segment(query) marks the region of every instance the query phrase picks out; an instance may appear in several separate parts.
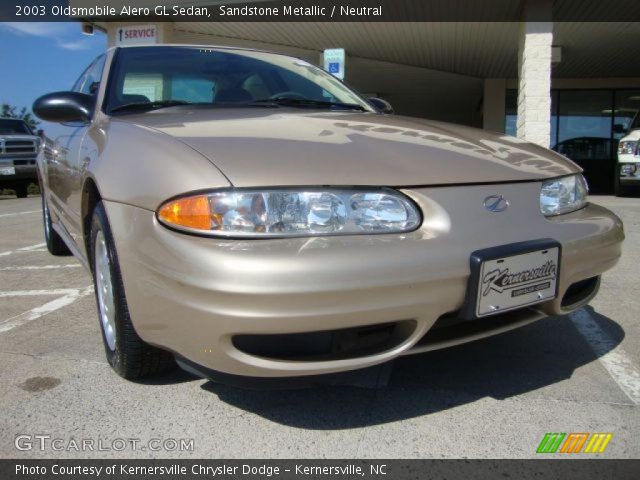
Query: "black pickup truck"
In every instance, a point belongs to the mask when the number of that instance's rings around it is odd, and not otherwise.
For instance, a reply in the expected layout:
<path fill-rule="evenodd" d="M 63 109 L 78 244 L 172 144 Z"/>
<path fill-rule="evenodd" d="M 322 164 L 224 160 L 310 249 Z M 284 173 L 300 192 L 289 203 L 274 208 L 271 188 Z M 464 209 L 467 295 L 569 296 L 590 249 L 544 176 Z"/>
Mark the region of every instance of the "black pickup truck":
<path fill-rule="evenodd" d="M 40 137 L 34 135 L 30 128 L 23 120 L 10 118 L 0 118 L 0 189 L 14 189 L 19 199 L 26 197 L 28 185 L 33 182 L 37 183 L 36 158 L 40 144 Z"/>

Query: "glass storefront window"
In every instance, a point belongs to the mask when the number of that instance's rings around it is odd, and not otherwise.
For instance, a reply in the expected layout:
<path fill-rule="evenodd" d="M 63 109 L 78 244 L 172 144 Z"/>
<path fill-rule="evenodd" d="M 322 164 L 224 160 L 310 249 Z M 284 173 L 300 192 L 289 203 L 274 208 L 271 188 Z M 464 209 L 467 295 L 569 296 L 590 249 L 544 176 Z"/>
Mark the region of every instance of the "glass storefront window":
<path fill-rule="evenodd" d="M 610 159 L 612 153 L 616 153 L 618 141 L 633 128 L 640 128 L 640 89 L 624 89 L 620 90 L 551 90 L 551 148 L 560 151 L 574 160 L 587 159 Z M 510 89 L 506 91 L 505 112 L 505 133 L 514 137 L 517 133 L 517 90 Z M 558 120 L 559 103 L 562 103 L 560 115 Z M 608 140 L 614 144 L 606 145 Z M 587 149 L 589 143 L 593 147 Z M 610 121 L 613 113 L 613 123 Z M 584 148 L 579 148 L 580 142 Z"/>
<path fill-rule="evenodd" d="M 514 89 L 510 89 L 506 91 L 505 110 L 506 117 L 505 120 L 505 133 L 512 136 L 516 136 L 517 132 L 517 98 L 518 92 Z"/>
<path fill-rule="evenodd" d="M 565 90 L 559 92 L 558 142 L 551 147 L 562 154 L 576 161 L 585 160 L 609 160 L 611 156 L 612 126 L 612 92 L 605 90 Z"/>
<path fill-rule="evenodd" d="M 558 140 L 558 106 L 559 90 L 552 90 L 551 95 L 551 125 L 550 140 L 550 144 L 552 148 L 557 144 Z"/>
<path fill-rule="evenodd" d="M 617 143 L 633 128 L 640 128 L 640 89 L 617 89 L 567 90 L 555 89 L 551 93 L 551 104 L 550 147 L 578 163 L 583 168 L 593 193 L 611 193 L 614 186 L 617 156 Z M 517 90 L 512 89 L 506 91 L 505 118 L 505 133 L 515 136 L 517 132 Z"/>

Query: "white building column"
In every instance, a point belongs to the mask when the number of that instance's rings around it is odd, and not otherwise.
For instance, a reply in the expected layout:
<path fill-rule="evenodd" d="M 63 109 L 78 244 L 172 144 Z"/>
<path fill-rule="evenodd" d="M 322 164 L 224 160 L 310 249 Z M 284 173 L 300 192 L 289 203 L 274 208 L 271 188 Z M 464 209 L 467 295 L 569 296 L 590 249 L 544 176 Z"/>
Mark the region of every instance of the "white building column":
<path fill-rule="evenodd" d="M 553 36 L 553 21 L 523 21 L 521 25 L 518 58 L 519 78 L 517 136 L 545 147 L 550 147 L 551 95 L 551 56 Z"/>

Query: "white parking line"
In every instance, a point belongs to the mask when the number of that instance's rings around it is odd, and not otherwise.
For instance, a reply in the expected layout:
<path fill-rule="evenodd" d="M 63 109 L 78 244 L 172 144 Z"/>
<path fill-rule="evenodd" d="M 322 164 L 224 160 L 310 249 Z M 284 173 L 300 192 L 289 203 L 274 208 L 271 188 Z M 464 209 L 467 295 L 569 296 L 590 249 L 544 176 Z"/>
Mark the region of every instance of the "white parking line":
<path fill-rule="evenodd" d="M 32 266 L 16 266 L 0 267 L 0 271 L 12 271 L 33 270 L 42 270 L 59 269 L 74 268 L 78 268 L 82 266 L 79 264 L 67 264 L 63 265 L 54 265 Z"/>
<path fill-rule="evenodd" d="M 574 324 L 593 350 L 598 356 L 601 363 L 622 390 L 635 405 L 640 405 L 640 372 L 622 348 L 616 346 L 615 342 L 602 330 L 589 312 L 584 308 L 570 314 L 569 316 Z"/>
<path fill-rule="evenodd" d="M 17 216 L 28 214 L 39 213 L 42 211 L 40 210 L 37 210 L 33 211 L 29 211 L 12 213 L 4 214 L 0 214 L 0 218 L 8 217 Z"/>
<path fill-rule="evenodd" d="M 46 244 L 45 243 L 41 243 L 21 248 L 14 250 L 2 252 L 0 253 L 0 257 L 4 256 L 8 256 L 13 254 L 16 253 L 24 252 L 43 251 L 42 248 L 46 246 Z"/>
<path fill-rule="evenodd" d="M 0 291 L 0 298 L 12 297 L 33 296 L 42 296 L 65 295 L 76 292 L 79 290 L 71 287 L 70 289 L 60 289 L 38 290 L 30 290 L 8 291 Z"/>
<path fill-rule="evenodd" d="M 40 243 L 38 244 L 33 245 L 25 247 L 24 247 L 17 249 L 17 251 L 22 252 L 29 251 L 33 251 L 41 249 L 41 248 L 46 246 L 46 243 Z"/>
<path fill-rule="evenodd" d="M 89 286 L 82 289 L 67 289 L 45 290 L 20 291 L 8 292 L 0 292 L 0 297 L 32 296 L 43 295 L 62 295 L 54 300 L 8 319 L 0 321 L 0 333 L 6 332 L 30 322 L 61 308 L 69 305 L 79 299 L 92 293 L 93 291 L 93 286 Z"/>

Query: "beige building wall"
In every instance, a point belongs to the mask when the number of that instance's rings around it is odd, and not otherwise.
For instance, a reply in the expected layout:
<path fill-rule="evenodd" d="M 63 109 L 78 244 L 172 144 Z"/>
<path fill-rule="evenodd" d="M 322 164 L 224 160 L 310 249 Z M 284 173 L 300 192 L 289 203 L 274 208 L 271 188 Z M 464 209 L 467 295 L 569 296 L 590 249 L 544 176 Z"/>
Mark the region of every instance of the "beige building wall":
<path fill-rule="evenodd" d="M 482 127 L 487 130 L 498 132 L 504 132 L 505 122 L 506 79 L 484 79 L 483 106 L 483 123 Z"/>

